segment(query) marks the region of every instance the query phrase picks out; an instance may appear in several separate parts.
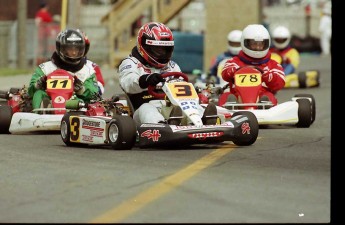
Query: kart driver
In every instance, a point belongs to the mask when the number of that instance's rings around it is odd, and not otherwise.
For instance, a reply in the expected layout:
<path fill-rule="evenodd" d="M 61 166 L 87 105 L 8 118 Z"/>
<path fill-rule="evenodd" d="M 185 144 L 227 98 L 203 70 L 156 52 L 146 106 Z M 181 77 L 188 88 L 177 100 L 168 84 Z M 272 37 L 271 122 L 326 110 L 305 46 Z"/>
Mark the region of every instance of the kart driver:
<path fill-rule="evenodd" d="M 212 65 L 209 70 L 209 74 L 217 77 L 219 65 L 223 60 L 227 58 L 231 58 L 236 55 L 238 55 L 238 54 L 241 49 L 241 39 L 242 31 L 238 30 L 232 30 L 232 31 L 228 33 L 227 38 L 228 45 L 228 49 L 224 52 L 216 57 L 215 61 Z"/>
<path fill-rule="evenodd" d="M 122 60 L 121 64 L 119 66 L 119 82 L 122 89 L 129 97 L 134 109 L 133 119 L 138 123 L 164 123 L 166 122 L 162 114 L 160 113 L 161 103 L 152 101 L 155 98 L 148 93 L 148 86 L 155 86 L 165 80 L 162 76 L 163 73 L 170 72 L 181 72 L 180 68 L 175 62 L 171 60 L 174 48 L 174 39 L 171 30 L 164 24 L 157 22 L 150 22 L 145 24 L 139 29 L 138 33 L 136 46 L 132 50 L 129 56 Z M 182 109 L 178 106 L 174 106 L 171 111 L 170 118 L 181 118 L 175 125 L 179 125 L 182 118 Z M 214 104 L 213 110 L 217 110 Z"/>
<path fill-rule="evenodd" d="M 237 56 L 227 60 L 222 71 L 222 78 L 230 84 L 230 91 L 238 100 L 238 94 L 234 88 L 232 88 L 234 75 L 237 70 L 246 66 L 253 66 L 262 71 L 262 75 L 263 87 L 259 94 L 260 101 L 271 101 L 275 105 L 277 104 L 277 100 L 275 97 L 276 92 L 284 88 L 285 82 L 285 75 L 282 66 L 272 59 L 269 51 L 270 43 L 270 36 L 268 31 L 263 25 L 257 24 L 248 25 L 242 32 L 241 43 L 242 49 Z"/>
<path fill-rule="evenodd" d="M 94 68 L 89 68 L 86 64 L 85 52 L 86 48 L 84 36 L 79 30 L 73 29 L 67 29 L 60 32 L 56 39 L 56 49 L 50 60 L 39 65 L 35 70 L 31 78 L 28 90 L 29 96 L 33 98 L 32 103 L 33 109 L 40 108 L 44 99 L 50 99 L 45 91 L 46 85 L 46 76 L 57 69 L 63 69 L 75 75 L 74 86 L 74 90 L 76 97 L 86 102 L 88 102 L 96 96 L 98 95 L 98 89 L 96 76 Z"/>
<path fill-rule="evenodd" d="M 273 45 L 270 50 L 272 54 L 271 53 L 271 58 L 275 59 L 273 53 L 277 54 L 280 58 L 281 59 L 276 59 L 277 62 L 281 64 L 284 69 L 285 76 L 294 73 L 297 69 L 300 63 L 300 56 L 298 51 L 294 48 L 289 45 L 290 44 L 291 36 L 290 32 L 287 27 L 282 26 L 278 26 L 273 30 L 272 35 L 272 39 Z"/>

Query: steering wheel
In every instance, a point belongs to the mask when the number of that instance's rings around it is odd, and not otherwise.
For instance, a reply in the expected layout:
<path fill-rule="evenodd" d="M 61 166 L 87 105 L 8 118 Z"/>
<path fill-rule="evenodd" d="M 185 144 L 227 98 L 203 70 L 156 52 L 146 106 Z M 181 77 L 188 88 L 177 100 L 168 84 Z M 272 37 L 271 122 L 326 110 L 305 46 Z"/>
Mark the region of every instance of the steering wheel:
<path fill-rule="evenodd" d="M 181 77 L 186 81 L 188 82 L 188 76 L 185 74 L 181 72 L 167 72 L 163 74 L 162 75 L 163 78 L 172 77 L 177 79 Z M 164 98 L 166 94 L 164 93 L 158 93 L 155 88 L 156 88 L 156 86 L 150 85 L 148 87 L 148 93 L 153 96 L 157 99 L 164 99 Z"/>

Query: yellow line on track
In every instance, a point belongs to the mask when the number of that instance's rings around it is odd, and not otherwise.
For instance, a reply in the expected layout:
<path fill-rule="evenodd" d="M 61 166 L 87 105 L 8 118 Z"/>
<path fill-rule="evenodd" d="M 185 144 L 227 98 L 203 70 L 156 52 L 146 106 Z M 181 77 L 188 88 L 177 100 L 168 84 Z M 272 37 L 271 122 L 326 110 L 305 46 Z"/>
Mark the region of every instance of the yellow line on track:
<path fill-rule="evenodd" d="M 122 203 L 117 207 L 112 209 L 100 216 L 91 221 L 91 223 L 115 223 L 120 221 L 126 218 L 140 209 L 151 202 L 157 199 L 181 184 L 204 169 L 208 167 L 213 163 L 222 157 L 235 149 L 233 144 L 227 144 L 212 152 L 183 169 L 172 175 L 166 178 L 161 182 L 140 193 L 136 196 Z"/>

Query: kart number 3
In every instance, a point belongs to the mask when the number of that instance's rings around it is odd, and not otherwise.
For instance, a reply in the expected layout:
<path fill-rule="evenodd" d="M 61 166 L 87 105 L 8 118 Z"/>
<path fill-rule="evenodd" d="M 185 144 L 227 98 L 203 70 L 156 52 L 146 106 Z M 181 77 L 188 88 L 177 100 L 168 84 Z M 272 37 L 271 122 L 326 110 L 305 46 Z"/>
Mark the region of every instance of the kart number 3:
<path fill-rule="evenodd" d="M 259 73 L 254 73 L 252 74 L 236 74 L 235 77 L 235 85 L 238 86 L 257 86 L 261 84 L 261 74 Z"/>
<path fill-rule="evenodd" d="M 171 90 L 174 97 L 175 98 L 183 98 L 187 97 L 192 98 L 197 98 L 197 94 L 193 86 L 189 83 L 179 84 L 173 83 L 169 83 L 169 89 Z"/>

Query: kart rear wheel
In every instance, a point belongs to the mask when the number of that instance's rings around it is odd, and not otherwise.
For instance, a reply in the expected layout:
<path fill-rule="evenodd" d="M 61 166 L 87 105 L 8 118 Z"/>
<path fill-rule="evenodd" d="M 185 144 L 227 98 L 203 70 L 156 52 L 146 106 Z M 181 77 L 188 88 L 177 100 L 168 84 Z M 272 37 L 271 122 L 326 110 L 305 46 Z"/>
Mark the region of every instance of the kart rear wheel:
<path fill-rule="evenodd" d="M 299 86 L 300 88 L 317 87 L 320 85 L 319 80 L 320 76 L 320 72 L 317 70 L 312 70 L 308 71 L 303 71 L 298 73 L 298 78 Z"/>
<path fill-rule="evenodd" d="M 132 149 L 135 143 L 136 139 L 136 125 L 133 119 L 129 116 L 127 116 L 115 115 L 111 121 L 110 121 L 107 134 L 109 142 L 112 148 L 116 150 L 127 150 Z"/>
<path fill-rule="evenodd" d="M 298 103 L 298 122 L 296 125 L 297 127 L 302 128 L 306 128 L 310 127 L 312 119 L 312 108 L 311 103 L 308 99 L 304 99 L 302 98 L 296 100 Z"/>
<path fill-rule="evenodd" d="M 11 106 L 7 105 L 7 102 L 2 105 L 0 105 L 0 134 L 9 134 L 9 128 L 10 126 L 13 113 L 12 108 Z"/>
<path fill-rule="evenodd" d="M 73 113 L 65 113 L 61 121 L 60 130 L 61 137 L 63 141 L 66 145 L 67 146 L 76 146 L 79 144 L 70 141 L 71 130 L 70 123 L 70 116 L 73 115 L 77 115 Z"/>
<path fill-rule="evenodd" d="M 311 124 L 313 124 L 314 120 L 315 122 L 316 114 L 316 108 L 315 97 L 314 99 L 313 95 L 309 94 L 297 94 L 293 97 L 303 97 L 310 98 L 311 100 L 311 109 L 312 107 L 311 111 L 312 115 L 311 120 Z"/>
<path fill-rule="evenodd" d="M 299 87 L 302 88 L 306 88 L 306 79 L 307 81 L 306 73 L 304 72 L 299 72 L 298 75 L 298 79 Z"/>
<path fill-rule="evenodd" d="M 252 112 L 248 111 L 238 111 L 233 114 L 232 117 L 239 115 L 243 115 L 247 117 L 248 117 L 249 127 L 250 128 L 249 133 L 245 133 L 244 135 L 241 131 L 241 138 L 240 138 L 237 140 L 233 140 L 233 143 L 239 146 L 248 146 L 253 144 L 256 140 L 258 136 L 259 130 L 259 126 L 258 121 L 256 117 Z"/>

